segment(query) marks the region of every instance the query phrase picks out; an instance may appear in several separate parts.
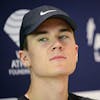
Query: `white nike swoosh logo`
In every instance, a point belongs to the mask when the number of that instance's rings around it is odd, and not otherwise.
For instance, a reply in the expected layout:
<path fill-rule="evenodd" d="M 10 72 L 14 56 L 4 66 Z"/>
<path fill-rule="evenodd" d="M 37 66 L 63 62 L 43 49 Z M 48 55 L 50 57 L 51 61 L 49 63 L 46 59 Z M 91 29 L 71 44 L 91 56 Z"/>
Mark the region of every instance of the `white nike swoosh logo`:
<path fill-rule="evenodd" d="M 51 12 L 57 11 L 55 10 L 49 10 L 47 11 L 41 11 L 40 14 L 41 16 Z"/>

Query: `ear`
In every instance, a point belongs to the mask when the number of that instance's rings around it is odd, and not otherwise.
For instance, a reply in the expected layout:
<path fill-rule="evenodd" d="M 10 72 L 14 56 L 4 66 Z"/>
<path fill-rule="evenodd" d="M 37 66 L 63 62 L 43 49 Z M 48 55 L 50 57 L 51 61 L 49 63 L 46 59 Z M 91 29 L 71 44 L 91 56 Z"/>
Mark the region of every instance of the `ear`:
<path fill-rule="evenodd" d="M 23 50 L 21 50 L 18 52 L 19 56 L 19 57 L 24 66 L 30 67 L 30 59 L 27 51 Z"/>
<path fill-rule="evenodd" d="M 78 50 L 79 48 L 77 44 L 75 45 L 76 55 L 76 62 L 78 62 Z"/>

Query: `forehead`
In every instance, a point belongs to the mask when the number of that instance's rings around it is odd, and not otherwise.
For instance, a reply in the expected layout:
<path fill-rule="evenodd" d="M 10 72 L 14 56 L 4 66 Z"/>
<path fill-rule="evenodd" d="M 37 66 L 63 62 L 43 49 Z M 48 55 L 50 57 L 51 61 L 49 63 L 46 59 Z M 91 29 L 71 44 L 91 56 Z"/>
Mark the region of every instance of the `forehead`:
<path fill-rule="evenodd" d="M 41 24 L 40 25 L 36 30 L 42 28 L 46 27 L 47 28 L 53 26 L 58 26 L 56 25 L 62 26 L 66 26 L 67 28 L 71 28 L 69 24 L 63 19 L 55 17 L 50 17 L 52 18 L 49 18 L 46 20 Z"/>

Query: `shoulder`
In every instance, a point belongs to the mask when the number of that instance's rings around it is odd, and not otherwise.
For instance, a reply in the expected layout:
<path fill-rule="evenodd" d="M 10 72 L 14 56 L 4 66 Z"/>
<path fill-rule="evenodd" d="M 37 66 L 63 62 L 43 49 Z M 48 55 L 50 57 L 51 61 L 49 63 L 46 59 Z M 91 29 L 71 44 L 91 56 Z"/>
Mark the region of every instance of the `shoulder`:
<path fill-rule="evenodd" d="M 83 97 L 70 93 L 69 92 L 69 96 L 68 100 L 94 100 L 92 99 L 91 99 Z"/>
<path fill-rule="evenodd" d="M 93 99 L 83 97 L 70 93 L 69 92 L 69 96 L 68 100 L 95 100 Z M 23 96 L 19 98 L 17 99 L 19 100 L 30 100 L 24 96 Z"/>

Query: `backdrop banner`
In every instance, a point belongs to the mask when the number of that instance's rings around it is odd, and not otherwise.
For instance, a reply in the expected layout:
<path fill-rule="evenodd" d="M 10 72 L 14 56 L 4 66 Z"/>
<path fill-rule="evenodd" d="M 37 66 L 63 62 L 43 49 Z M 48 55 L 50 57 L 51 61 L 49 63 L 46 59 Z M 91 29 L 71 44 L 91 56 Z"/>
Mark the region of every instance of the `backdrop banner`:
<path fill-rule="evenodd" d="M 96 90 L 96 91 L 100 90 L 100 1 L 98 0 L 50 0 L 22 0 L 2 0 L 0 4 L 0 32 L 0 80 L 1 78 L 0 85 L 0 98 L 18 97 L 24 94 L 27 90 L 30 83 L 30 73 L 28 69 L 24 66 L 22 64 L 19 59 L 18 53 L 19 47 L 19 32 L 22 21 L 23 15 L 29 11 L 29 10 L 41 5 L 51 5 L 60 8 L 68 13 L 75 21 L 78 25 L 78 29 L 76 33 L 77 42 L 79 46 L 79 56 L 76 70 L 75 70 L 74 74 L 71 75 L 69 81 L 69 91 L 73 92 L 92 91 Z"/>

